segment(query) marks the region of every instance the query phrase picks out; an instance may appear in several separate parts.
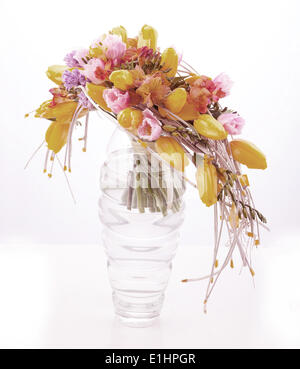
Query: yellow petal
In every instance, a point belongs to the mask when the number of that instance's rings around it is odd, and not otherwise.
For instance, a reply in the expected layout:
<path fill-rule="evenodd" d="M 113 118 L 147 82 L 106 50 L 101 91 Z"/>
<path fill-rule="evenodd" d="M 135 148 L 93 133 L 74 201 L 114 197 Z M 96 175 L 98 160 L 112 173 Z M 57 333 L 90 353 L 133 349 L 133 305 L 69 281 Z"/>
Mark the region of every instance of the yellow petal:
<path fill-rule="evenodd" d="M 68 102 L 65 102 L 58 104 L 53 107 L 47 107 L 47 108 L 40 116 L 41 118 L 50 119 L 54 119 L 60 122 L 66 123 L 70 123 L 72 121 L 73 117 L 79 103 L 72 101 Z M 79 116 L 80 117 L 84 116 L 88 110 L 84 109 Z"/>
<path fill-rule="evenodd" d="M 155 148 L 159 155 L 173 167 L 180 171 L 184 171 L 184 169 L 189 163 L 188 159 L 182 147 L 174 138 L 161 136 L 155 143 Z"/>
<path fill-rule="evenodd" d="M 120 125 L 125 128 L 130 130 L 134 130 L 138 128 L 138 127 L 142 122 L 143 118 L 143 114 L 142 111 L 134 108 L 127 108 L 123 110 L 118 114 L 117 119 Z"/>
<path fill-rule="evenodd" d="M 164 102 L 165 103 L 165 107 L 172 112 L 172 113 L 177 114 L 182 110 L 186 102 L 187 98 L 187 93 L 185 89 L 183 88 L 177 88 L 171 92 L 167 97 Z"/>
<path fill-rule="evenodd" d="M 266 169 L 267 165 L 266 158 L 262 151 L 256 146 L 250 142 L 245 140 L 237 139 L 230 142 L 230 145 L 233 158 L 237 161 L 245 165 L 249 168 L 256 169 Z"/>
<path fill-rule="evenodd" d="M 175 76 L 177 72 L 178 64 L 178 56 L 174 48 L 168 48 L 162 53 L 161 60 L 162 69 L 163 71 L 170 70 L 165 74 L 170 78 L 171 78 Z"/>
<path fill-rule="evenodd" d="M 55 152 L 53 153 L 58 153 L 66 143 L 67 141 L 68 133 L 70 125 L 71 124 L 66 124 L 59 122 L 53 122 L 49 127 L 46 133 L 45 138 L 47 144 L 50 151 L 51 150 Z"/>
<path fill-rule="evenodd" d="M 49 67 L 46 73 L 47 77 L 52 81 L 58 85 L 62 84 L 62 75 L 68 68 L 67 66 L 61 65 L 53 65 Z"/>
<path fill-rule="evenodd" d="M 200 114 L 196 109 L 194 105 L 187 102 L 186 103 L 183 108 L 177 115 L 182 119 L 187 121 L 190 120 L 194 120 L 199 118 L 200 116 Z"/>
<path fill-rule="evenodd" d="M 37 110 L 36 108 L 35 115 L 33 115 L 37 118 L 42 118 L 43 114 L 49 109 L 49 106 L 52 100 L 48 100 L 44 102 L 43 102 Z"/>
<path fill-rule="evenodd" d="M 112 72 L 109 78 L 112 83 L 113 83 L 115 87 L 122 90 L 126 90 L 132 87 L 133 87 L 133 77 L 131 73 L 127 70 L 118 70 L 113 72 Z"/>
<path fill-rule="evenodd" d="M 194 126 L 198 133 L 206 137 L 211 139 L 218 140 L 226 139 L 227 135 L 228 135 L 224 128 L 222 124 L 208 114 L 202 114 L 198 119 L 194 121 Z"/>
<path fill-rule="evenodd" d="M 215 167 L 209 159 L 205 158 L 200 164 L 197 169 L 196 178 L 199 195 L 202 201 L 205 205 L 209 207 L 217 202 L 217 172 Z"/>
<path fill-rule="evenodd" d="M 89 97 L 91 97 L 94 102 L 98 104 L 101 108 L 107 111 L 111 112 L 111 110 L 107 105 L 103 97 L 103 93 L 106 88 L 106 87 L 100 85 L 96 85 L 91 83 L 87 83 L 86 86 L 86 91 Z"/>
<path fill-rule="evenodd" d="M 139 34 L 137 46 L 139 48 L 146 46 L 156 51 L 157 42 L 157 38 L 158 36 L 157 32 L 153 27 L 146 25 L 144 25 L 141 30 Z"/>
<path fill-rule="evenodd" d="M 120 27 L 116 27 L 112 29 L 111 33 L 116 35 L 121 36 L 123 42 L 127 44 L 127 32 L 125 28 L 122 26 L 118 26 Z"/>

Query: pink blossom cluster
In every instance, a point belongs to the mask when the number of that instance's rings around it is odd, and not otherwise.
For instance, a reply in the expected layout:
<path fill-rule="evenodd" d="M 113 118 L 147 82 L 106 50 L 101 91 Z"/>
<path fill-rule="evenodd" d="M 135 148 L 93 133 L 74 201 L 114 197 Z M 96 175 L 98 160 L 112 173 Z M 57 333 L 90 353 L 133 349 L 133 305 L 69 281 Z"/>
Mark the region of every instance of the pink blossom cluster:
<path fill-rule="evenodd" d="M 234 135 L 241 134 L 242 129 L 245 123 L 244 119 L 241 117 L 236 113 L 227 113 L 225 112 L 218 117 L 218 121 L 223 124 L 223 125 L 225 129 L 229 134 Z"/>

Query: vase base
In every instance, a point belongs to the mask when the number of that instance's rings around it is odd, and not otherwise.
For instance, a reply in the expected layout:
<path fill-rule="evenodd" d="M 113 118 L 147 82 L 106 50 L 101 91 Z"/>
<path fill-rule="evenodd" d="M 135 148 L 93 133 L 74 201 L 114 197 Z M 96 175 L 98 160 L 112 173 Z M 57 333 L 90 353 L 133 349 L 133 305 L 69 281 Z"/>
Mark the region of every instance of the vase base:
<path fill-rule="evenodd" d="M 143 318 L 129 317 L 125 317 L 117 314 L 117 318 L 120 323 L 125 326 L 132 328 L 145 328 L 153 326 L 155 323 L 159 318 L 159 316 L 150 318 Z"/>
<path fill-rule="evenodd" d="M 117 317 L 120 322 L 124 325 L 129 327 L 142 328 L 152 326 L 157 320 L 160 314 L 161 309 L 163 304 L 164 297 L 164 293 L 157 294 L 150 296 L 144 296 L 137 299 L 136 294 L 126 294 L 126 295 L 114 292 L 113 295 L 113 300 Z"/>

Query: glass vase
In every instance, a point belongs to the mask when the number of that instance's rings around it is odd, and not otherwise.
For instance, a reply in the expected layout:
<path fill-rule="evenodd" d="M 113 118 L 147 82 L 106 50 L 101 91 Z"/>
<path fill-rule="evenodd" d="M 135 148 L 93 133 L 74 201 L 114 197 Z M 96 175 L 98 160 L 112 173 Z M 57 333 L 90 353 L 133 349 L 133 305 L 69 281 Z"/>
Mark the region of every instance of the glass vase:
<path fill-rule="evenodd" d="M 99 202 L 99 216 L 103 226 L 102 240 L 106 251 L 109 280 L 113 291 L 113 301 L 117 317 L 126 325 L 136 327 L 144 327 L 152 325 L 160 314 L 172 268 L 172 260 L 175 255 L 179 240 L 180 227 L 184 218 L 184 209 L 183 196 L 185 188 L 181 174 L 174 170 L 139 144 L 117 129 L 112 138 L 108 148 L 107 158 L 101 169 L 100 181 L 101 195 Z"/>

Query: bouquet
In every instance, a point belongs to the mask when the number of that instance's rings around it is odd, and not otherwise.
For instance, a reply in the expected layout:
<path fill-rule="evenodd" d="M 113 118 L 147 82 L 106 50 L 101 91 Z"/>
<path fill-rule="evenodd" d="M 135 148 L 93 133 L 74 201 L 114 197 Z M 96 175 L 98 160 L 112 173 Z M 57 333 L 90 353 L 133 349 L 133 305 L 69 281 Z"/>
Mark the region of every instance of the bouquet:
<path fill-rule="evenodd" d="M 93 42 L 88 49 L 74 50 L 65 56 L 65 65 L 55 65 L 48 68 L 47 75 L 57 86 L 49 90 L 53 98 L 44 102 L 35 111 L 35 117 L 50 120 L 50 125 L 46 132 L 45 139 L 40 148 L 46 146 L 44 170 L 51 179 L 54 164 L 56 159 L 64 171 L 71 172 L 72 136 L 75 127 L 80 124 L 80 119 L 85 117 L 83 137 L 83 152 L 87 150 L 88 126 L 89 112 L 95 111 L 109 118 L 128 134 L 134 147 L 138 146 L 148 153 L 159 156 L 162 161 L 181 174 L 182 178 L 198 190 L 201 201 L 208 207 L 214 206 L 214 233 L 215 237 L 212 266 L 204 302 L 205 310 L 207 302 L 222 271 L 228 266 L 234 267 L 232 257 L 235 250 L 239 253 L 243 264 L 253 276 L 255 275 L 251 262 L 251 250 L 260 244 L 260 227 L 265 227 L 266 219 L 256 208 L 250 192 L 248 176 L 242 172 L 241 164 L 253 169 L 265 169 L 267 165 L 265 156 L 260 149 L 249 141 L 233 137 L 240 134 L 245 123 L 243 118 L 233 109 L 221 106 L 220 101 L 230 93 L 232 82 L 224 72 L 214 79 L 199 73 L 183 59 L 173 46 L 162 51 L 157 46 L 157 31 L 153 28 L 145 24 L 136 38 L 129 38 L 124 27 L 117 27 Z M 170 199 L 160 187 L 157 193 L 142 191 L 143 195 L 153 200 L 148 210 L 162 212 L 165 216 L 169 208 L 176 212 L 180 195 L 175 193 Z M 228 233 L 227 254 L 221 264 L 218 259 L 221 237 L 224 231 Z M 195 182 L 185 177 L 185 167 L 189 164 L 195 166 Z M 140 192 L 137 192 L 139 212 L 147 210 Z M 132 196 L 131 185 L 126 194 L 127 198 L 126 203 L 130 210 Z M 63 163 L 58 156 L 58 153 L 64 149 Z M 199 280 L 204 278 L 183 280 L 183 282 Z"/>

